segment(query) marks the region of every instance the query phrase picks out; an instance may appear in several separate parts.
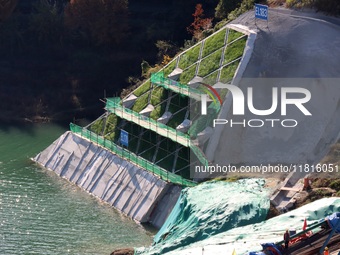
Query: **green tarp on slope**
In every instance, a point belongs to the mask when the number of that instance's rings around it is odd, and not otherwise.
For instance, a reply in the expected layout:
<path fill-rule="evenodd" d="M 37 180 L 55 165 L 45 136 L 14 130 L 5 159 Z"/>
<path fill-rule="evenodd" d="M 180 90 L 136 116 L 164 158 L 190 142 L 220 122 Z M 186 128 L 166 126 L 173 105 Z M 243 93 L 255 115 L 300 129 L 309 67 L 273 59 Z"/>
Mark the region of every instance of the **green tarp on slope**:
<path fill-rule="evenodd" d="M 236 255 L 240 255 L 250 251 L 257 251 L 261 250 L 261 243 L 274 242 L 282 241 L 283 235 L 286 229 L 294 229 L 298 232 L 302 230 L 304 219 L 306 218 L 308 225 L 315 223 L 329 215 L 340 210 L 340 198 L 333 197 L 331 198 L 326 198 L 316 201 L 292 211 L 260 223 L 236 228 L 230 230 L 216 235 L 204 240 L 177 249 L 168 253 L 162 253 L 160 254 L 173 255 L 189 255 L 193 254 L 216 255 L 231 255 L 235 248 Z M 201 252 L 203 248 L 205 252 Z"/>
<path fill-rule="evenodd" d="M 192 188 L 188 188 L 184 189 L 176 205 L 161 229 L 155 237 L 153 246 L 148 248 L 140 248 L 136 249 L 135 254 L 162 254 L 175 249 L 186 246 L 198 241 L 206 239 L 212 236 L 234 228 L 251 224 L 263 221 L 267 214 L 270 204 L 267 190 L 263 188 L 264 184 L 264 180 L 256 179 L 244 179 L 233 183 L 220 181 L 208 182 L 204 183 Z"/>

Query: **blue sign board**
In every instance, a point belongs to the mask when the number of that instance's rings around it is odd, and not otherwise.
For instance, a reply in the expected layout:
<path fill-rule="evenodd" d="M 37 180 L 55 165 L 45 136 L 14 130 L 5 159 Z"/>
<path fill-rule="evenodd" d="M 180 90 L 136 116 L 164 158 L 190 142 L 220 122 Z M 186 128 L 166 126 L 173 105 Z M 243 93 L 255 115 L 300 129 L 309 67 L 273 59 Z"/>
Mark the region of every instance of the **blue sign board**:
<path fill-rule="evenodd" d="M 268 20 L 268 7 L 267 5 L 255 4 L 255 18 L 256 18 L 264 20 Z"/>
<path fill-rule="evenodd" d="M 120 143 L 123 145 L 128 146 L 129 136 L 128 137 L 128 132 L 124 131 L 126 130 L 121 130 L 120 135 Z"/>

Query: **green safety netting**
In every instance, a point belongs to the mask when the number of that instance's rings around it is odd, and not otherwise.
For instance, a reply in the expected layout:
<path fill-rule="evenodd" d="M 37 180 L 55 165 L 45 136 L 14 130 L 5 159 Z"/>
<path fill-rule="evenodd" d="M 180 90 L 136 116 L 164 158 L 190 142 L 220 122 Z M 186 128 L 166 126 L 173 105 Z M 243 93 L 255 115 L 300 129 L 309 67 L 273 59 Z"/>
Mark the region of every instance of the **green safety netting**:
<path fill-rule="evenodd" d="M 174 208 L 166 221 L 155 237 L 153 246 L 146 248 L 137 248 L 134 254 L 162 254 L 191 244 L 198 241 L 204 240 L 210 237 L 234 228 L 251 224 L 263 221 L 267 215 L 269 208 L 269 195 L 264 186 L 264 180 L 258 179 L 244 179 L 234 182 L 215 181 L 203 183 L 192 188 L 187 188 L 183 190 Z"/>
<path fill-rule="evenodd" d="M 191 87 L 172 80 L 164 77 L 164 72 L 159 72 L 151 75 L 151 82 L 155 84 L 171 90 L 188 96 L 194 98 L 199 98 L 203 91 Z M 194 119 L 188 133 L 191 137 L 196 138 L 198 133 L 204 130 L 206 127 L 211 126 L 213 119 L 217 118 L 221 105 L 217 102 L 210 104 L 207 110 L 207 115 L 200 115 L 195 121 Z M 207 161 L 205 157 L 199 150 L 195 149 L 194 151 L 197 156 L 202 164 L 207 165 Z M 195 113 L 191 115 L 197 115 Z M 198 152 L 200 154 L 196 154 Z"/>
<path fill-rule="evenodd" d="M 196 138 L 198 133 L 202 132 L 206 127 L 211 126 L 214 119 L 216 119 L 220 110 L 220 104 L 218 103 L 212 103 L 208 106 L 207 110 L 207 114 L 205 115 L 199 115 L 199 117 L 195 120 L 193 122 L 191 126 L 188 131 L 188 133 L 192 138 Z M 194 112 L 192 115 L 196 115 Z"/>
<path fill-rule="evenodd" d="M 150 172 L 160 177 L 161 179 L 177 184 L 191 187 L 196 185 L 196 183 L 192 181 L 185 179 L 162 168 L 133 153 L 126 149 L 119 146 L 113 142 L 102 137 L 91 131 L 71 123 L 70 126 L 70 130 L 74 133 L 79 135 L 93 142 L 106 148 L 119 156 L 132 162 Z"/>
<path fill-rule="evenodd" d="M 207 167 L 209 166 L 209 162 L 205 156 L 205 155 L 201 149 L 197 146 L 191 143 L 190 146 L 190 148 L 202 165 Z"/>
<path fill-rule="evenodd" d="M 142 115 L 129 109 L 122 106 L 120 98 L 107 98 L 106 109 L 120 117 L 127 120 L 135 123 L 145 128 L 153 131 L 159 134 L 183 145 L 190 148 L 194 153 L 201 163 L 203 165 L 208 167 L 209 163 L 204 154 L 197 146 L 191 143 L 188 135 L 178 131 L 162 123 L 156 121 L 148 117 Z"/>
<path fill-rule="evenodd" d="M 156 121 L 150 118 L 140 114 L 132 110 L 122 106 L 120 98 L 107 98 L 106 109 L 120 117 L 127 120 L 135 123 L 147 129 L 154 131 L 163 136 L 169 138 L 174 141 L 184 146 L 188 147 L 190 144 L 190 139 L 188 135 L 178 131 L 162 123 Z"/>
<path fill-rule="evenodd" d="M 202 91 L 199 90 L 191 87 L 187 85 L 179 83 L 179 82 L 164 77 L 164 72 L 158 72 L 151 75 L 151 82 L 155 84 L 178 93 L 191 97 L 196 97 L 201 95 Z"/>

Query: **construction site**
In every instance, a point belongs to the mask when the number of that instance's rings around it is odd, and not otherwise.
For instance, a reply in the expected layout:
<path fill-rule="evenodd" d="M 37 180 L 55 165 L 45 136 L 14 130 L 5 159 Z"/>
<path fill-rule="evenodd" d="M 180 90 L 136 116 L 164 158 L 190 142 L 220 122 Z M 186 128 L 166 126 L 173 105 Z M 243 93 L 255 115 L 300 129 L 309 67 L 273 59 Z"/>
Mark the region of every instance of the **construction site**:
<path fill-rule="evenodd" d="M 340 72 L 340 27 L 334 22 L 317 17 L 279 10 L 271 10 L 270 22 L 254 22 L 253 12 L 248 12 L 178 55 L 166 66 L 125 97 L 105 98 L 105 113 L 84 128 L 72 123 L 69 130 L 32 160 L 77 185 L 139 223 L 148 223 L 159 229 L 152 247 L 135 248 L 135 254 L 250 254 L 300 254 L 305 255 L 322 254 L 327 246 L 331 254 L 338 254 L 340 237 L 340 198 L 330 198 L 293 210 L 296 197 L 305 187 L 303 182 L 310 172 L 297 171 L 276 176 L 267 174 L 239 180 L 234 183 L 215 180 L 222 173 L 195 172 L 195 166 L 208 167 L 214 165 L 261 165 L 317 164 L 328 152 L 330 146 L 340 139 L 340 88 L 337 84 Z M 257 109 L 268 109 L 272 102 L 271 87 L 297 87 L 296 78 L 305 79 L 299 86 L 309 90 L 312 95 L 311 99 L 306 105 L 312 116 L 302 115 L 300 109 L 288 108 L 287 118 L 295 119 L 298 124 L 295 128 L 273 127 L 254 128 L 242 125 L 232 127 L 214 126 L 214 119 L 233 119 L 234 108 L 232 94 L 224 85 L 233 84 L 245 92 L 255 78 L 270 79 L 264 86 L 254 86 Z M 265 220 L 271 204 L 282 214 L 271 219 Z M 290 232 L 290 242 L 287 249 L 283 248 L 283 235 L 286 229 Z M 275 187 L 268 188 L 263 180 L 270 177 L 277 180 Z M 255 118 L 251 112 L 245 110 L 244 119 Z M 207 101 L 206 113 L 202 114 L 202 99 Z M 281 113 L 277 110 L 270 118 L 279 118 Z"/>

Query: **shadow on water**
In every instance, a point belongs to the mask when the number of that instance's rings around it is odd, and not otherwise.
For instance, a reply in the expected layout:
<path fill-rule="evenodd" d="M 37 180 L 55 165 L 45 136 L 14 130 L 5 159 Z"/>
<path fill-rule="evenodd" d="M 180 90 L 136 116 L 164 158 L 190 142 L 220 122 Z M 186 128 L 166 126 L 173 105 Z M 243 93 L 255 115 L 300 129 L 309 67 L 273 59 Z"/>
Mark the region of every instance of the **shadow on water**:
<path fill-rule="evenodd" d="M 91 105 L 84 108 L 64 110 L 55 113 L 49 117 L 26 118 L 15 116 L 15 114 L 11 115 L 5 114 L 0 114 L 0 131 L 4 132 L 8 132 L 13 129 L 13 128 L 26 133 L 33 136 L 36 134 L 36 127 L 40 125 L 53 125 L 68 130 L 71 122 L 81 126 L 85 126 L 93 121 L 104 112 L 103 109 L 104 106 L 102 102 Z"/>
<path fill-rule="evenodd" d="M 1 121 L 0 127 L 0 131 L 4 132 L 5 133 L 9 133 L 14 129 L 18 130 L 18 131 L 26 134 L 30 136 L 34 136 L 37 134 L 36 127 L 39 125 L 47 125 L 47 123 L 33 123 L 22 121 L 16 120 L 18 121 L 4 121 L 6 122 Z M 65 128 L 68 126 L 66 125 L 59 125 L 63 128 Z"/>
<path fill-rule="evenodd" d="M 6 164 L 10 164 L 15 161 L 14 165 L 19 164 L 26 166 L 31 164 L 30 158 L 35 156 L 40 152 L 53 143 L 60 135 L 69 130 L 69 122 L 62 121 L 58 122 L 38 123 L 34 123 L 22 121 L 0 122 L 0 162 L 6 162 Z M 88 120 L 76 121 L 76 123 L 84 127 L 89 121 Z"/>
<path fill-rule="evenodd" d="M 70 119 L 70 121 L 64 121 L 66 120 L 60 121 L 38 122 L 34 122 L 28 121 L 24 119 L 4 119 L 0 117 L 0 131 L 5 132 L 3 133 L 8 133 L 15 129 L 30 136 L 36 136 L 37 134 L 37 127 L 42 126 L 40 127 L 47 126 L 55 126 L 61 129 L 68 130 L 69 130 L 69 126 L 71 122 L 77 124 L 81 126 L 85 126 L 89 124 L 92 120 L 84 119 L 75 120 Z"/>
<path fill-rule="evenodd" d="M 35 136 L 35 123 L 30 123 L 22 121 L 2 121 L 1 119 L 0 130 L 3 132 L 8 133 L 14 128 L 33 136 L 34 134 Z"/>

